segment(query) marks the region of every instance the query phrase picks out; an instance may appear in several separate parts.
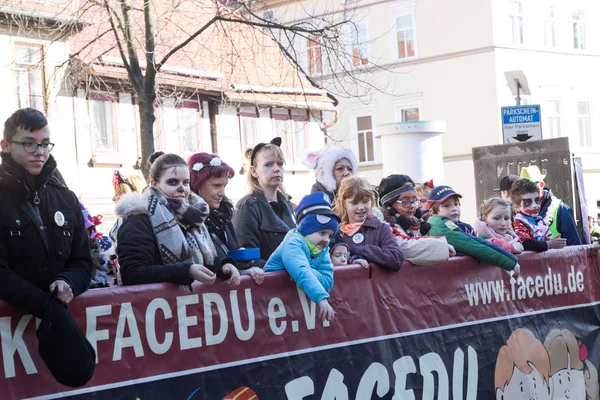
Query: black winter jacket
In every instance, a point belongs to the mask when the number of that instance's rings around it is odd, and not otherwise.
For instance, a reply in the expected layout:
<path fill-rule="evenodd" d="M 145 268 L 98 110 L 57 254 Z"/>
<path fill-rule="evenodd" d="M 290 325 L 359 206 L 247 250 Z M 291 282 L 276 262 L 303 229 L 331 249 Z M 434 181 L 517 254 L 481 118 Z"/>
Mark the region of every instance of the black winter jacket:
<path fill-rule="evenodd" d="M 288 231 L 296 227 L 291 203 L 283 194 L 278 192 L 278 201 L 283 204 L 285 210 L 282 219 L 277 216 L 261 191 L 256 191 L 251 194 L 244 196 L 237 204 L 237 209 L 234 216 L 234 227 L 237 235 L 239 246 L 246 248 L 260 248 L 260 259 L 267 260 L 283 240 Z"/>
<path fill-rule="evenodd" d="M 117 253 L 123 285 L 130 285 L 167 282 L 178 284 L 190 284 L 194 281 L 190 276 L 189 272 L 192 262 L 165 265 L 160 252 L 158 242 L 148 215 L 144 213 L 139 213 L 139 209 L 134 213 L 119 214 L 124 219 L 117 232 Z M 227 263 L 236 264 L 231 257 L 219 257 L 214 265 L 204 265 L 219 277 L 227 279 L 230 275 L 222 274 L 222 266 Z M 134 194 L 126 196 L 135 197 L 140 195 Z M 121 202 L 126 198 L 122 197 Z"/>
<path fill-rule="evenodd" d="M 75 194 L 55 177 L 56 163 L 51 155 L 38 176 L 30 176 L 24 168 L 14 162 L 9 153 L 1 153 L 0 173 L 0 298 L 41 318 L 50 299 L 49 286 L 53 281 L 61 279 L 69 283 L 75 297 L 89 288 L 92 271 L 92 262 L 88 235 L 86 231 L 80 204 Z"/>

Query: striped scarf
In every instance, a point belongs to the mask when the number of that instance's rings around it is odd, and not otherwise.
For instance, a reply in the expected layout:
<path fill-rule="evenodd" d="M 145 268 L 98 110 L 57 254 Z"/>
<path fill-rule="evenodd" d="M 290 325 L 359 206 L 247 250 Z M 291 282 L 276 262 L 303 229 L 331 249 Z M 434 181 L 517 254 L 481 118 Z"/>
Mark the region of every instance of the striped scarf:
<path fill-rule="evenodd" d="M 168 199 L 159 191 L 150 186 L 148 200 L 148 213 L 164 264 L 185 263 L 189 262 L 204 265 L 214 265 L 216 256 L 216 250 L 204 222 L 208 214 L 209 209 L 207 204 L 200 197 L 191 192 L 187 202 L 175 199 Z"/>

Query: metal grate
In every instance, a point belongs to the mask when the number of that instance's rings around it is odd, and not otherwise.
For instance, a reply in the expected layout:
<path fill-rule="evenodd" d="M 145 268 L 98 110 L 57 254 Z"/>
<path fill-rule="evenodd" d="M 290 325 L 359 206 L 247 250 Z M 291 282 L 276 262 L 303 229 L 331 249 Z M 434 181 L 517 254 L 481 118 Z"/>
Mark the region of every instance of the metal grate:
<path fill-rule="evenodd" d="M 514 143 L 492 146 L 472 148 L 475 175 L 477 204 L 491 197 L 495 197 L 500 194 L 493 189 L 498 188 L 500 179 L 509 174 L 519 175 L 522 168 L 531 165 L 537 165 L 546 177 L 544 181 L 550 190 L 572 208 L 574 204 L 574 186 L 571 156 L 568 138 L 560 138 L 519 143 Z"/>

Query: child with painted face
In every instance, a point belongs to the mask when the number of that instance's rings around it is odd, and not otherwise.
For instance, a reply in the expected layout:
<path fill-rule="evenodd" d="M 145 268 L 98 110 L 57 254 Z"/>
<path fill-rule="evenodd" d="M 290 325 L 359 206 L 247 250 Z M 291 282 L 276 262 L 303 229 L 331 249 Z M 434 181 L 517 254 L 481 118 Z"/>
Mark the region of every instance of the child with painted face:
<path fill-rule="evenodd" d="M 509 271 L 514 271 L 514 274 L 518 275 L 520 268 L 516 256 L 496 245 L 486 240 L 476 236 L 473 229 L 470 225 L 460 221 L 460 201 L 461 195 L 457 193 L 449 186 L 442 185 L 434 188 L 429 195 L 428 201 L 432 215 L 428 221 L 431 225 L 430 235 L 435 236 L 445 236 L 449 244 L 453 246 L 457 252 L 469 255 L 486 263 L 497 266 Z"/>
<path fill-rule="evenodd" d="M 164 282 L 170 282 L 178 284 L 190 284 L 195 280 L 207 284 L 213 284 L 216 277 L 223 277 L 232 288 L 240 284 L 240 276 L 230 257 L 219 258 L 204 222 L 209 212 L 209 208 L 205 201 L 190 190 L 190 174 L 186 161 L 174 154 L 164 154 L 156 159 L 150 169 L 150 186 L 142 193 L 127 194 L 120 199 L 116 207 L 116 212 L 124 220 L 117 233 L 117 251 L 122 279 L 125 285 Z"/>
<path fill-rule="evenodd" d="M 285 269 L 296 283 L 298 287 L 304 291 L 308 297 L 318 305 L 320 318 L 330 321 L 334 319 L 335 313 L 329 303 L 329 292 L 333 286 L 333 266 L 328 249 L 330 241 L 338 229 L 339 217 L 333 213 L 328 195 L 321 192 L 315 192 L 303 198 L 296 208 L 296 218 L 298 222 L 298 228 L 289 231 L 282 242 L 273 253 L 265 265 L 265 272 L 279 271 Z"/>
<path fill-rule="evenodd" d="M 519 238 L 525 250 L 541 251 L 545 251 L 549 249 L 559 249 L 565 247 L 567 240 L 559 236 L 551 237 L 550 229 L 539 215 L 541 207 L 540 193 L 537 185 L 533 182 L 526 179 L 521 179 L 513 184 L 510 191 L 510 196 L 512 200 L 514 209 L 516 213 L 514 219 L 515 231 Z"/>
<path fill-rule="evenodd" d="M 390 227 L 387 223 L 380 221 L 371 214 L 375 203 L 375 190 L 365 179 L 357 177 L 349 177 L 341 181 L 340 188 L 338 192 L 334 209 L 337 215 L 341 218 L 340 237 L 338 241 L 344 241 L 348 246 L 351 254 L 357 258 L 363 259 L 370 263 L 374 263 L 383 268 L 395 271 L 399 271 L 404 260 L 402 252 Z"/>
<path fill-rule="evenodd" d="M 512 212 L 511 205 L 508 201 L 495 197 L 484 201 L 480 207 L 480 218 L 475 223 L 474 228 L 480 238 L 486 239 L 493 243 L 514 254 L 520 254 L 524 249 L 522 244 L 520 243 L 518 235 L 514 231 L 512 225 Z"/>

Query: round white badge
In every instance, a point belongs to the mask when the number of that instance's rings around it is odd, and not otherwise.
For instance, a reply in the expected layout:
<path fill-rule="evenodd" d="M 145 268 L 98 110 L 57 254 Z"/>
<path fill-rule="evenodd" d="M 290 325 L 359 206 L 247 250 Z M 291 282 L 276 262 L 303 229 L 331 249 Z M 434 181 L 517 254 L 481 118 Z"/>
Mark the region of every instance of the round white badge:
<path fill-rule="evenodd" d="M 55 222 L 57 226 L 62 227 L 65 223 L 65 218 L 62 212 L 58 211 L 54 214 L 54 222 Z"/>
<path fill-rule="evenodd" d="M 364 240 L 364 235 L 361 233 L 356 233 L 352 238 L 353 242 L 357 244 L 362 243 Z"/>

